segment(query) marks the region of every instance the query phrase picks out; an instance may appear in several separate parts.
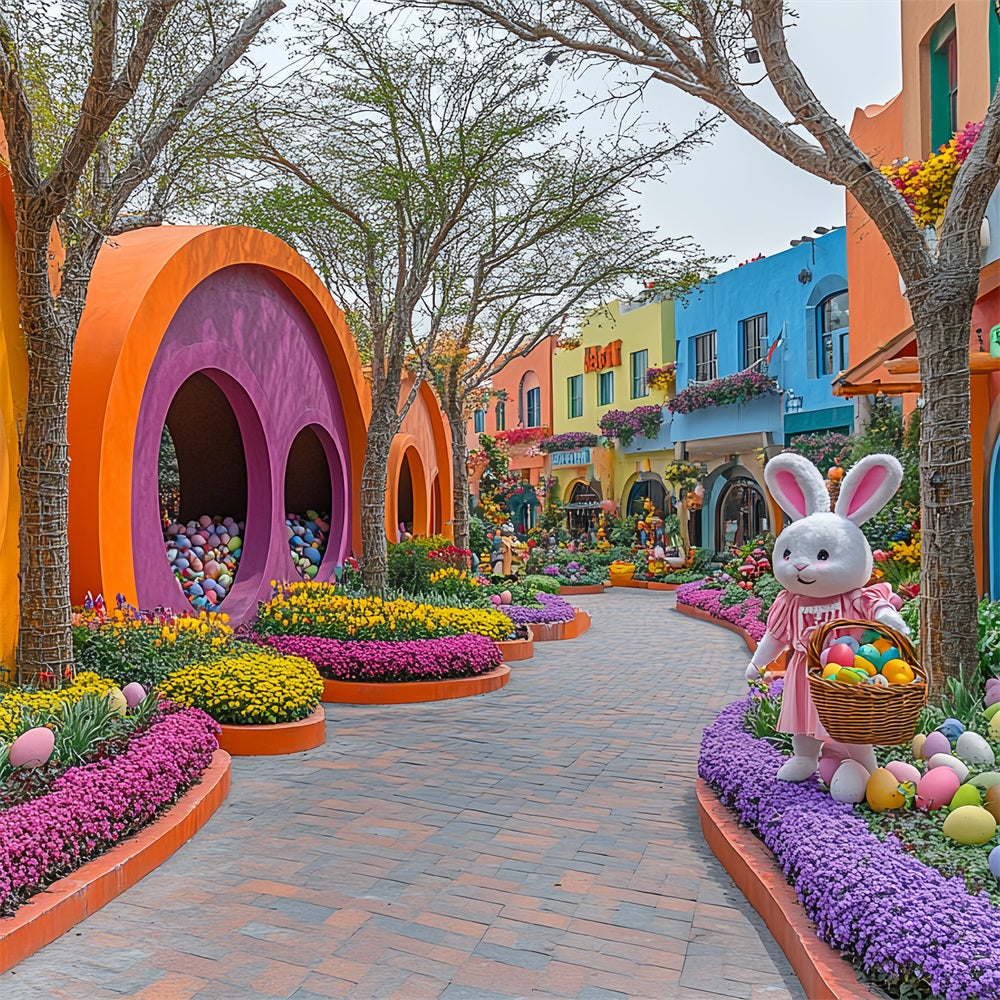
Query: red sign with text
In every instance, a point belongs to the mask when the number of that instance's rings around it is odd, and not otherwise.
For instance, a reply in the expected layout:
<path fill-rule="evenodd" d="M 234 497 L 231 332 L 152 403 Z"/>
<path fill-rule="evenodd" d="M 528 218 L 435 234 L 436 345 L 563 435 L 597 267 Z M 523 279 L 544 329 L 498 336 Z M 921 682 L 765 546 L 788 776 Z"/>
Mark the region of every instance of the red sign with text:
<path fill-rule="evenodd" d="M 595 346 L 585 348 L 584 361 L 584 372 L 600 371 L 606 368 L 621 366 L 621 341 L 617 340 L 602 348 Z"/>

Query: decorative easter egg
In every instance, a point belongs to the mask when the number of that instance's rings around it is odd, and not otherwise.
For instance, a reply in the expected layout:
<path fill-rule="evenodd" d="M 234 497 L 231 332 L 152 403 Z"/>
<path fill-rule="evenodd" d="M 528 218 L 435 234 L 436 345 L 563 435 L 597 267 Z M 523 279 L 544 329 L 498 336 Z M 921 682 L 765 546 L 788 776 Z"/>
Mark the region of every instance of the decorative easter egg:
<path fill-rule="evenodd" d="M 168 562 L 174 563 L 178 557 L 178 551 L 174 548 L 167 549 Z"/>
<path fill-rule="evenodd" d="M 851 667 L 841 667 L 836 674 L 836 679 L 839 683 L 852 684 L 859 684 L 864 682 L 868 675 L 862 670 Z"/>
<path fill-rule="evenodd" d="M 209 547 L 213 548 L 217 548 L 221 543 L 220 536 L 213 532 L 208 536 L 207 543 Z"/>
<path fill-rule="evenodd" d="M 188 558 L 182 557 L 178 557 L 174 563 L 175 568 L 179 570 L 187 570 L 190 566 L 190 562 Z"/>
<path fill-rule="evenodd" d="M 991 678 L 986 681 L 984 702 L 987 707 L 991 707 L 995 704 L 1000 704 L 1000 678 Z"/>
<path fill-rule="evenodd" d="M 848 633 L 837 637 L 836 642 L 848 646 L 856 653 L 861 644 L 858 637 L 860 633 L 859 631 L 857 635 Z"/>
<path fill-rule="evenodd" d="M 858 803 L 865 799 L 865 792 L 869 776 L 867 771 L 859 762 L 852 760 L 845 760 L 835 773 L 830 783 L 830 794 L 836 801 L 848 803 Z"/>
<path fill-rule="evenodd" d="M 889 680 L 883 675 L 881 673 L 877 673 L 868 679 L 870 683 L 876 686 L 888 688 L 890 684 Z"/>
<path fill-rule="evenodd" d="M 901 659 L 901 654 L 897 647 L 893 645 L 889 645 L 886 649 L 882 650 L 878 664 L 880 666 L 884 665 L 885 663 L 895 659 Z"/>
<path fill-rule="evenodd" d="M 241 556 L 242 550 L 242 546 L 234 550 L 230 550 L 233 559 L 238 560 Z M 232 545 L 232 541 L 228 544 Z"/>
<path fill-rule="evenodd" d="M 308 547 L 304 551 L 306 556 L 312 564 L 318 565 L 322 559 L 322 555 L 317 548 Z"/>
<path fill-rule="evenodd" d="M 874 676 L 877 672 L 875 664 L 869 660 L 860 655 L 856 655 L 854 661 L 853 665 L 855 669 L 860 670 L 869 676 Z"/>
<path fill-rule="evenodd" d="M 995 753 L 985 739 L 975 732 L 967 731 L 958 736 L 955 748 L 955 755 L 970 764 L 992 766 L 996 763 Z"/>
<path fill-rule="evenodd" d="M 881 672 L 892 685 L 910 683 L 916 678 L 913 669 L 906 661 L 896 658 L 888 661 L 881 665 Z"/>
<path fill-rule="evenodd" d="M 994 771 L 987 771 L 969 779 L 969 782 L 979 788 L 985 790 L 996 785 L 1000 785 L 1000 772 Z"/>
<path fill-rule="evenodd" d="M 505 605 L 510 605 L 512 598 L 512 594 L 510 590 L 505 590 L 500 593 L 501 603 Z"/>
<path fill-rule="evenodd" d="M 218 577 L 221 568 L 218 562 L 214 559 L 210 559 L 204 563 L 203 570 L 206 576 L 214 580 Z"/>
<path fill-rule="evenodd" d="M 996 834 L 997 822 L 987 810 L 975 805 L 963 805 L 951 812 L 946 818 L 942 828 L 943 835 L 964 845 L 979 845 L 987 843 Z"/>
<path fill-rule="evenodd" d="M 131 682 L 122 689 L 123 695 L 129 708 L 134 708 L 145 699 L 147 693 L 145 688 L 139 682 Z"/>
<path fill-rule="evenodd" d="M 1000 846 L 993 849 L 990 853 L 988 860 L 989 867 L 993 875 L 1000 881 Z"/>
<path fill-rule="evenodd" d="M 845 643 L 837 643 L 824 651 L 827 657 L 826 663 L 832 662 L 844 666 L 853 666 L 855 658 L 854 650 Z"/>
<path fill-rule="evenodd" d="M 818 765 L 818 772 L 822 781 L 829 787 L 832 781 L 834 775 L 843 762 L 843 759 L 835 755 L 824 755 L 819 758 Z"/>
<path fill-rule="evenodd" d="M 897 779 L 900 783 L 909 782 L 915 784 L 919 782 L 922 776 L 920 771 L 913 765 L 903 761 L 892 761 L 885 764 L 885 769 L 891 772 Z"/>
<path fill-rule="evenodd" d="M 217 581 L 222 587 L 227 588 L 232 584 L 232 576 L 227 573 L 220 573 L 219 578 L 218 576 Z"/>
<path fill-rule="evenodd" d="M 951 747 L 950 743 L 945 735 L 937 731 L 935 731 L 927 735 L 922 750 L 922 756 L 928 760 L 935 754 L 946 754 L 950 753 Z"/>
<path fill-rule="evenodd" d="M 991 721 L 1000 711 L 1000 700 L 988 706 L 984 712 L 987 721 Z"/>
<path fill-rule="evenodd" d="M 970 805 L 974 805 L 978 807 L 982 805 L 982 796 L 980 790 L 971 784 L 967 783 L 961 785 L 949 803 L 949 807 L 952 811 L 961 806 Z"/>
<path fill-rule="evenodd" d="M 303 571 L 306 578 L 311 579 L 315 577 L 318 571 L 319 567 L 318 565 L 308 565 Z"/>
<path fill-rule="evenodd" d="M 491 602 L 496 605 L 501 605 L 501 598 L 499 594 L 491 594 L 490 597 Z"/>
<path fill-rule="evenodd" d="M 924 756 L 922 752 L 926 739 L 926 735 L 922 733 L 917 733 L 913 738 L 911 745 L 913 755 L 915 759 L 920 759 Z"/>
<path fill-rule="evenodd" d="M 54 749 L 55 739 L 54 732 L 46 727 L 36 727 L 28 730 L 14 740 L 9 749 L 8 756 L 10 764 L 14 767 L 36 767 L 44 765 L 50 758 Z"/>
<path fill-rule="evenodd" d="M 106 698 L 108 702 L 109 709 L 119 715 L 124 716 L 128 708 L 128 702 L 122 690 L 117 687 L 111 687 L 106 694 Z"/>
<path fill-rule="evenodd" d="M 961 784 L 961 779 L 949 768 L 942 767 L 926 772 L 917 784 L 915 804 L 920 809 L 927 811 L 933 811 L 941 808 L 949 803 Z"/>
<path fill-rule="evenodd" d="M 940 732 L 944 733 L 953 745 L 960 735 L 965 732 L 965 727 L 959 720 L 952 718 L 948 718 L 937 727 Z"/>
<path fill-rule="evenodd" d="M 213 522 L 211 517 L 207 515 L 202 515 L 198 520 L 198 524 L 203 528 L 209 528 Z"/>
<path fill-rule="evenodd" d="M 230 538 L 229 542 L 227 543 L 227 547 L 230 553 L 235 553 L 235 551 L 242 548 L 242 540 L 238 535 Z"/>
<path fill-rule="evenodd" d="M 215 591 L 213 590 L 206 589 L 204 595 L 207 602 L 210 606 L 214 606 L 218 602 L 219 598 Z"/>
<path fill-rule="evenodd" d="M 189 595 L 193 597 L 203 596 L 204 590 L 201 584 L 197 582 L 193 582 L 188 591 Z"/>
<path fill-rule="evenodd" d="M 884 655 L 889 649 L 894 648 L 892 642 L 883 636 L 874 640 L 870 643 L 878 652 L 880 656 Z"/>
<path fill-rule="evenodd" d="M 868 629 L 863 631 L 860 637 L 861 644 L 871 644 L 880 639 L 884 638 L 879 631 L 872 629 Z"/>
<path fill-rule="evenodd" d="M 829 663 L 823 667 L 821 675 L 823 679 L 835 678 L 840 669 L 842 669 L 841 666 L 835 663 Z"/>
<path fill-rule="evenodd" d="M 968 776 L 969 770 L 966 764 L 953 755 L 945 753 L 938 753 L 931 756 L 928 763 L 930 769 L 936 769 L 942 767 L 946 767 L 952 770 L 957 776 L 960 782 L 964 782 Z"/>
<path fill-rule="evenodd" d="M 1000 822 L 1000 785 L 993 785 L 987 789 L 984 798 L 984 806 L 999 824 Z"/>
<path fill-rule="evenodd" d="M 876 812 L 881 812 L 902 807 L 905 803 L 905 796 L 900 789 L 899 779 L 890 771 L 886 768 L 876 768 L 868 778 L 865 791 L 865 797 L 869 806 Z"/>
<path fill-rule="evenodd" d="M 191 545 L 204 547 L 206 545 L 207 541 L 205 534 L 199 532 L 190 537 Z"/>
<path fill-rule="evenodd" d="M 990 721 L 989 726 L 989 735 L 991 740 L 995 742 L 1000 742 L 1000 714 L 996 714 Z"/>
<path fill-rule="evenodd" d="M 881 660 L 881 653 L 873 644 L 862 644 L 857 651 L 856 656 L 864 659 L 873 664 L 878 664 Z"/>

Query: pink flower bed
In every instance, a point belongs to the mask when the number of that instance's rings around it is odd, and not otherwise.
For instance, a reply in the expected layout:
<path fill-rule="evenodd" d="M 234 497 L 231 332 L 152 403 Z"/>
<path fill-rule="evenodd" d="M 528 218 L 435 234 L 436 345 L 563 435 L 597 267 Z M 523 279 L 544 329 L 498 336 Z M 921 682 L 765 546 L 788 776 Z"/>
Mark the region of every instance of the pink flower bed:
<path fill-rule="evenodd" d="M 751 595 L 740 604 L 725 606 L 720 604 L 725 590 L 712 588 L 705 588 L 706 580 L 701 580 L 679 586 L 675 592 L 677 603 L 699 608 L 717 619 L 739 626 L 756 641 L 760 641 L 766 630 L 765 620 L 766 616 L 761 598 Z"/>
<path fill-rule="evenodd" d="M 166 703 L 147 729 L 131 739 L 124 753 L 64 771 L 54 782 L 50 792 L 0 812 L 0 913 L 9 914 L 33 894 L 140 829 L 196 782 L 211 763 L 220 727 L 205 713 L 197 709 L 177 709 Z"/>
<path fill-rule="evenodd" d="M 264 642 L 282 654 L 301 656 L 311 661 L 325 679 L 385 683 L 421 680 L 436 680 L 477 675 L 494 670 L 502 664 L 502 657 L 495 644 L 484 636 L 466 634 L 457 636 L 395 642 L 385 641 L 346 641 L 308 636 L 270 636 Z"/>

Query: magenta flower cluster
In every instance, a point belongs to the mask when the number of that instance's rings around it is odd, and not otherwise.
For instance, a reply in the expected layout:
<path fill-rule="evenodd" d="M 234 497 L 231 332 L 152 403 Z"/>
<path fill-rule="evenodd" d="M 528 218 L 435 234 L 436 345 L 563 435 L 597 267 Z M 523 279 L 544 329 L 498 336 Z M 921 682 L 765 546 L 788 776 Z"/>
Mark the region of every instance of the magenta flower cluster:
<path fill-rule="evenodd" d="M 550 453 L 566 451 L 573 451 L 588 447 L 596 447 L 598 443 L 597 435 L 591 432 L 573 431 L 547 437 L 542 439 L 538 444 L 539 450 L 545 453 Z"/>
<path fill-rule="evenodd" d="M 141 828 L 197 781 L 210 764 L 221 728 L 205 713 L 197 709 L 179 709 L 165 702 L 149 727 L 131 739 L 126 750 L 118 755 L 69 769 L 57 778 L 48 793 L 0 812 L 0 913 L 9 914 L 28 897 Z"/>
<path fill-rule="evenodd" d="M 717 619 L 739 626 L 755 640 L 759 642 L 766 630 L 766 615 L 761 598 L 751 594 L 741 603 L 726 607 L 721 602 L 725 590 L 706 587 L 707 580 L 700 580 L 679 586 L 675 594 L 677 603 L 699 608 Z"/>
<path fill-rule="evenodd" d="M 636 436 L 644 436 L 648 439 L 656 438 L 661 428 L 663 415 L 661 407 L 657 405 L 636 406 L 631 411 L 611 410 L 604 414 L 598 421 L 601 432 L 608 438 L 614 438 L 623 446 L 629 445 Z"/>
<path fill-rule="evenodd" d="M 572 621 L 575 616 L 575 608 L 558 595 L 539 592 L 535 596 L 541 607 L 530 607 L 515 605 L 500 605 L 496 609 L 507 615 L 515 625 L 523 625 L 558 623 Z"/>
<path fill-rule="evenodd" d="M 760 372 L 752 371 L 744 371 L 707 382 L 687 386 L 668 400 L 666 404 L 671 411 L 677 413 L 687 413 L 707 407 L 740 404 L 761 396 L 777 394 L 778 388 L 775 379 Z"/>
<path fill-rule="evenodd" d="M 775 775 L 784 758 L 767 740 L 753 738 L 742 726 L 749 698 L 728 706 L 702 736 L 698 774 L 716 789 L 722 802 L 734 809 L 740 822 L 756 832 L 772 852 L 818 930 L 819 936 L 836 948 L 851 952 L 870 978 L 890 985 L 925 980 L 931 995 L 949 1000 L 1000 1000 L 1000 913 L 986 893 L 970 896 L 961 877 L 948 878 L 917 860 L 893 836 L 881 843 L 850 805 L 836 803 L 814 778 L 798 785 L 776 780 Z"/>
<path fill-rule="evenodd" d="M 301 656 L 311 661 L 323 677 L 332 680 L 346 680 L 381 683 L 442 679 L 472 676 L 494 670 L 502 664 L 502 657 L 496 645 L 485 637 L 472 634 L 397 642 L 385 641 L 345 641 L 309 636 L 270 636 L 265 642 L 284 655 Z"/>

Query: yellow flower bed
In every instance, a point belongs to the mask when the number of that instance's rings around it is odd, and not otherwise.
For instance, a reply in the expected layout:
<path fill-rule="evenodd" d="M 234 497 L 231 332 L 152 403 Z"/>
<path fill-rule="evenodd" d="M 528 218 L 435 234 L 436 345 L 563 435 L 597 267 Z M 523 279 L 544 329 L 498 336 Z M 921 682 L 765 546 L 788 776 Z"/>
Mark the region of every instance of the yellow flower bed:
<path fill-rule="evenodd" d="M 260 608 L 258 624 L 261 631 L 281 635 L 307 635 L 346 640 L 410 640 L 473 633 L 498 641 L 508 638 L 512 631 L 511 619 L 498 611 L 474 608 L 438 607 L 405 600 L 384 601 L 378 597 L 350 598 L 328 584 L 305 582 L 278 585 L 276 596 Z"/>
<path fill-rule="evenodd" d="M 49 690 L 25 691 L 15 687 L 0 690 L 0 739 L 10 741 L 21 733 L 22 709 L 32 713 L 58 714 L 62 703 L 74 703 L 87 694 L 105 695 L 116 684 L 112 680 L 101 677 L 95 673 L 85 671 L 76 675 L 73 681 L 65 687 Z"/>
<path fill-rule="evenodd" d="M 269 724 L 293 721 L 305 718 L 316 708 L 323 690 L 323 681 L 314 665 L 304 658 L 278 655 L 267 649 L 242 644 L 238 650 L 210 661 L 191 664 L 171 673 L 159 686 L 160 693 L 167 699 L 204 710 L 221 724 Z"/>

